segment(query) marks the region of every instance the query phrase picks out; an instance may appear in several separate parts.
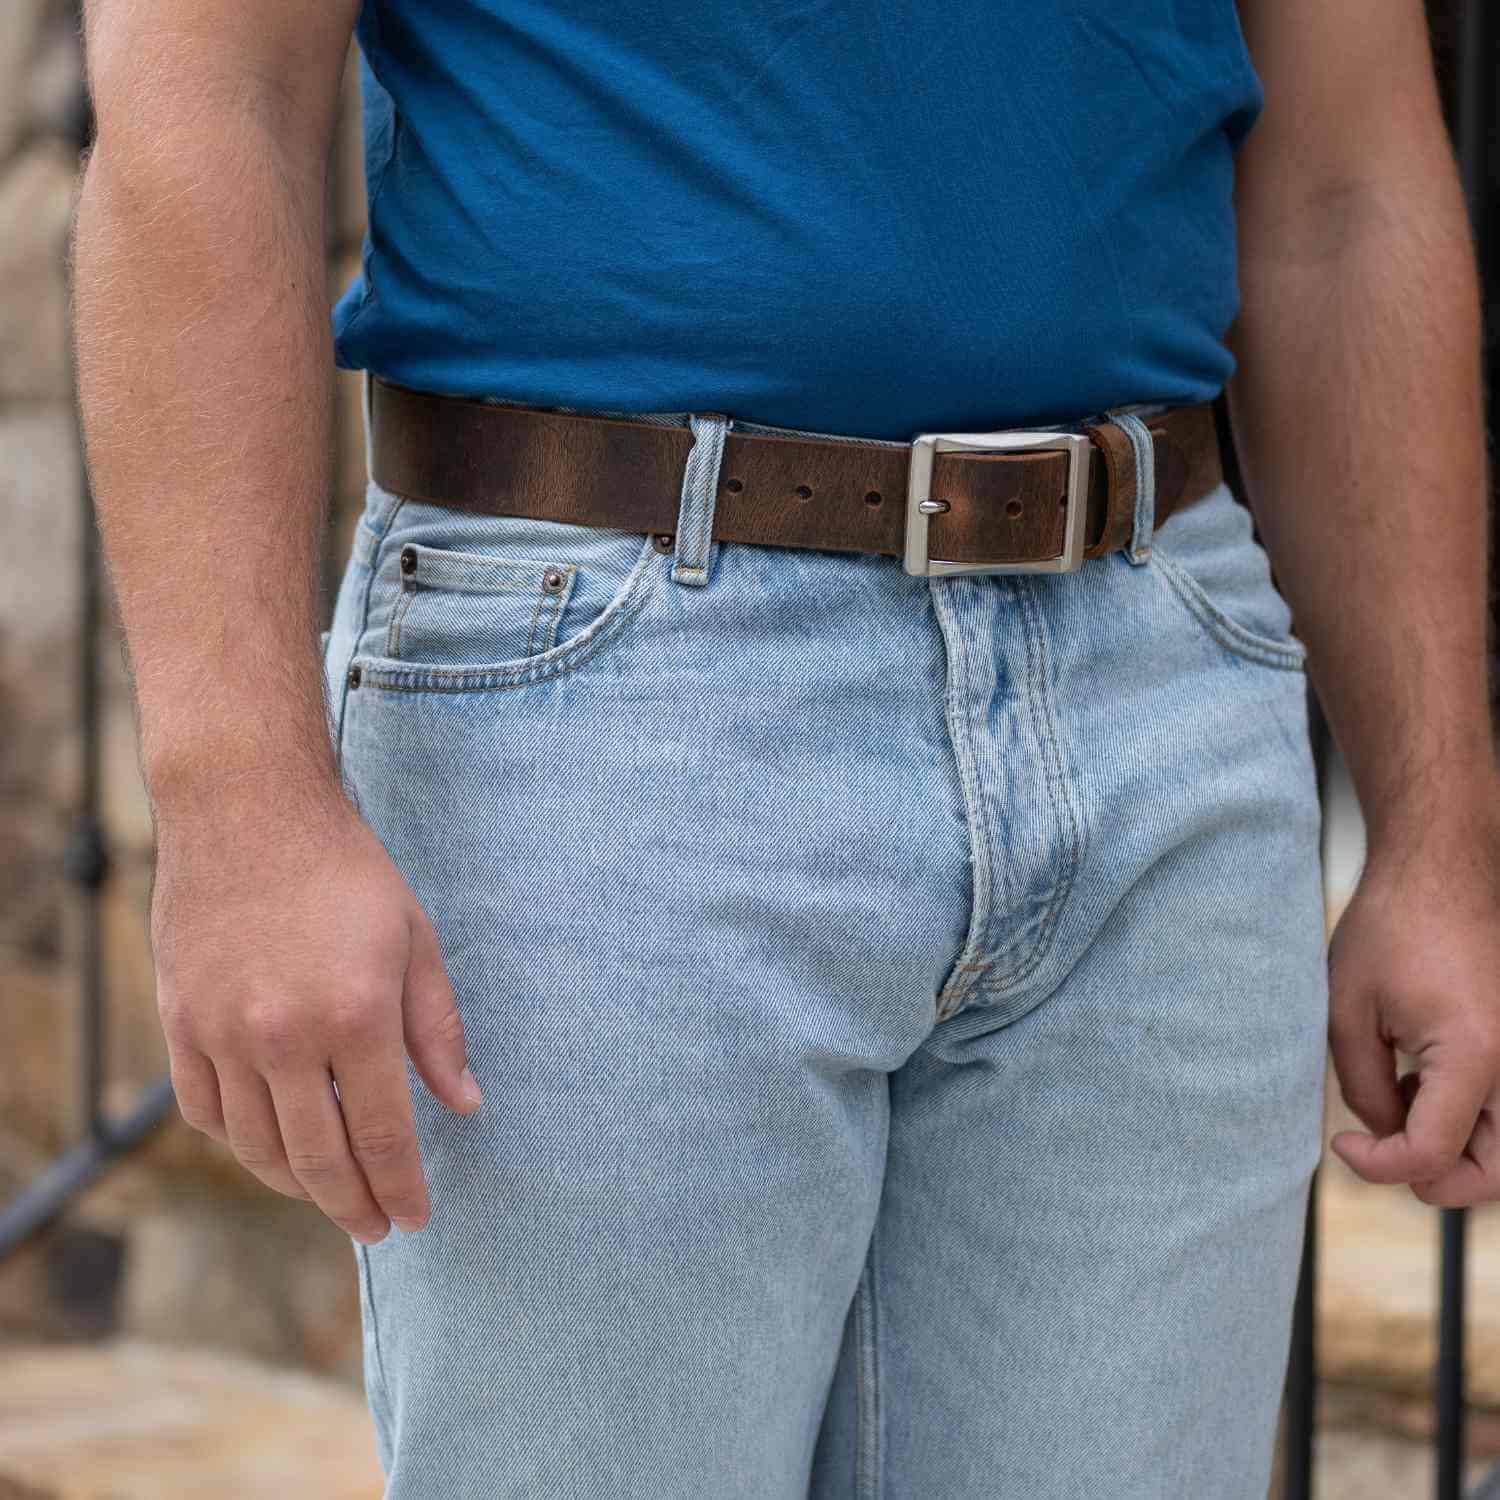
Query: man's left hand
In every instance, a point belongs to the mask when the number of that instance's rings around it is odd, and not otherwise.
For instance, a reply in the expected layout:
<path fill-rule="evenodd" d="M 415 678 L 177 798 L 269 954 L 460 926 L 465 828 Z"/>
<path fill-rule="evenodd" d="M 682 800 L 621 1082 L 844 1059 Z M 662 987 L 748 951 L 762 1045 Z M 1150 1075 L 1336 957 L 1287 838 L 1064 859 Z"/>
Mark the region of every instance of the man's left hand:
<path fill-rule="evenodd" d="M 1468 805 L 1468 813 L 1431 818 L 1371 846 L 1359 885 L 1330 942 L 1330 1039 L 1333 1060 L 1345 1102 L 1369 1129 L 1337 1132 L 1329 1144 L 1360 1178 L 1377 1183 L 1407 1183 L 1419 1201 L 1452 1208 L 1500 1199 L 1500 852 L 1500 795 L 1499 791 Z M 1415 1059 L 1415 1067 L 1397 1079 L 1395 1051 Z"/>

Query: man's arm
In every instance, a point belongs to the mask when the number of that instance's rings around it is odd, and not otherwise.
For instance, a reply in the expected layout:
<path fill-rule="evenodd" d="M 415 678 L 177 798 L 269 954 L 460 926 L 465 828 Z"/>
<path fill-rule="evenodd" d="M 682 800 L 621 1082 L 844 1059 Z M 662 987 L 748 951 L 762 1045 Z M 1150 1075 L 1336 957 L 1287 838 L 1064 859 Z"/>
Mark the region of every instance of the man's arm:
<path fill-rule="evenodd" d="M 1441 116 L 1421 0 L 1239 0 L 1246 36 L 1266 90 L 1266 107 L 1237 160 L 1242 310 L 1229 339 L 1239 362 L 1228 395 L 1250 501 L 1305 643 L 1314 684 L 1354 780 L 1369 834 L 1366 872 L 1331 944 L 1331 1046 L 1343 1094 L 1373 1134 L 1342 1132 L 1332 1144 L 1355 1171 L 1373 1181 L 1410 1183 L 1423 1202 L 1458 1203 L 1500 1196 L 1500 1149 L 1493 1112 L 1500 1100 L 1500 790 L 1487 692 L 1487 494 L 1477 278 L 1461 187 Z M 1419 1078 L 1397 1085 L 1393 1047 L 1416 1057 Z"/>
<path fill-rule="evenodd" d="M 463 1033 L 430 924 L 384 851 L 343 794 L 330 742 L 318 649 L 318 549 L 329 474 L 332 359 L 324 260 L 324 192 L 338 88 L 358 0 L 90 0 L 85 36 L 98 135 L 84 174 L 74 238 L 78 376 L 90 467 L 136 690 L 143 764 L 158 837 L 151 926 L 160 1007 L 179 1104 L 188 1122 L 229 1142 L 242 1163 L 275 1189 L 311 1200 L 358 1239 L 383 1237 L 391 1219 L 419 1228 L 429 1209 L 411 1117 L 403 1045 L 442 1102 L 467 1112 L 479 1099 L 465 1073 Z"/>

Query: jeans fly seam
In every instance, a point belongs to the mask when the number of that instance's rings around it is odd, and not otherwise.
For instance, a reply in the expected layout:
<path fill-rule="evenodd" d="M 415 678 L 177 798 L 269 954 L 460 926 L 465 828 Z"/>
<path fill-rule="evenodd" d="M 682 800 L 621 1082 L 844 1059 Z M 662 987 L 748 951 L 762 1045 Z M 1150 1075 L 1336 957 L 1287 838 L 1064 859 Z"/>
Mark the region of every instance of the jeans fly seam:
<path fill-rule="evenodd" d="M 1033 713 L 1047 750 L 1044 785 L 1059 827 L 1066 827 L 1068 838 L 1067 854 L 1042 920 L 1036 944 L 1031 955 L 1009 975 L 989 981 L 988 990 L 1026 977 L 1043 961 L 1055 937 L 1057 918 L 1071 891 L 1082 856 L 1082 836 L 1073 799 L 1066 784 L 1066 773 L 1055 721 L 1055 709 L 1046 673 L 1048 663 L 1047 642 L 1034 580 L 1026 578 L 1022 592 L 1022 614 L 1025 622 Z"/>
<path fill-rule="evenodd" d="M 933 581 L 930 587 L 948 658 L 948 681 L 945 693 L 945 718 L 958 769 L 968 825 L 972 874 L 971 914 L 966 939 L 953 970 L 938 997 L 936 1019 L 943 1020 L 963 1005 L 978 976 L 987 966 L 983 954 L 992 872 L 992 852 L 980 797 L 972 741 L 960 704 L 968 684 L 968 670 L 960 626 L 942 580 Z"/>
<path fill-rule="evenodd" d="M 1068 831 L 1067 851 L 1040 920 L 1037 937 L 1029 952 L 1011 969 L 978 984 L 982 995 L 995 995 L 1026 978 L 1043 962 L 1056 936 L 1058 916 L 1070 892 L 1082 857 L 1082 839 L 1076 812 L 1066 786 L 1061 749 L 1056 735 L 1051 695 L 1044 678 L 1046 665 L 1045 630 L 1035 595 L 1035 582 L 1029 578 L 1017 579 L 1027 654 L 1028 698 L 1036 726 L 1044 744 L 1044 786 L 1057 826 Z"/>
<path fill-rule="evenodd" d="M 857 1356 L 856 1500 L 879 1500 L 882 1476 L 881 1396 L 879 1371 L 878 1310 L 876 1287 L 876 1243 L 873 1235 L 864 1272 L 856 1294 L 855 1305 Z"/>

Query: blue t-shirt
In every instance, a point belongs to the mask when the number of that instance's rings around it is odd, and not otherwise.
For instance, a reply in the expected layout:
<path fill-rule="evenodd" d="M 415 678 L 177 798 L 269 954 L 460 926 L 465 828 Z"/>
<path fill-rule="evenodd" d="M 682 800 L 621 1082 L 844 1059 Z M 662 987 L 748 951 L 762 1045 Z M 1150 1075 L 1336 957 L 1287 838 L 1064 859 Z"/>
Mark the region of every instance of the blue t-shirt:
<path fill-rule="evenodd" d="M 1234 366 L 1222 338 L 1238 307 L 1232 156 L 1263 100 L 1231 0 L 492 0 L 366 0 L 359 20 L 370 213 L 361 271 L 333 310 L 338 362 L 427 390 L 548 405 L 627 411 L 717 411 L 759 422 L 902 441 L 923 430 L 972 430 L 1060 421 L 1129 401 L 1193 402 L 1216 394 Z"/>

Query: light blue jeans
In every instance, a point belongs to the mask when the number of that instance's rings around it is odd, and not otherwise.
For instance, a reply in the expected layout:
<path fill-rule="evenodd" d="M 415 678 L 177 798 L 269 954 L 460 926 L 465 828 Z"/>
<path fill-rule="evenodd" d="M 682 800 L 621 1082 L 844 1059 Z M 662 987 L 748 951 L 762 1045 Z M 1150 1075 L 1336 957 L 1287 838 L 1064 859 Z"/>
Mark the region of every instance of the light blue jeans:
<path fill-rule="evenodd" d="M 427 1229 L 359 1248 L 366 1387 L 393 1500 L 1265 1500 L 1309 1182 L 1319 1152 L 1327 1000 L 1316 793 L 1302 649 L 1245 511 L 1222 485 L 1153 532 L 1147 498 L 1131 546 L 1065 574 L 918 580 L 891 559 L 712 542 L 723 419 L 697 419 L 673 552 L 633 533 L 463 514 L 369 488 L 325 650 L 334 728 L 349 789 L 436 923 L 486 1104 L 473 1118 L 446 1112 L 411 1074 L 433 1212 Z"/>

